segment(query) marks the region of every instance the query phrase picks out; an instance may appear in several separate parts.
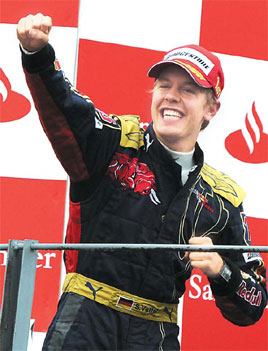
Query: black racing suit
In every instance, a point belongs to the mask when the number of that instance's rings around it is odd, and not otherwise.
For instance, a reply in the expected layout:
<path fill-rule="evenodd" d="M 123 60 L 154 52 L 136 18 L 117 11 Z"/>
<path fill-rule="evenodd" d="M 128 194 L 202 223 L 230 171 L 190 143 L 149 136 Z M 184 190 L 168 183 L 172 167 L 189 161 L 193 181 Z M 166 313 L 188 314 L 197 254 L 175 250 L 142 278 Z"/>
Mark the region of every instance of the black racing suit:
<path fill-rule="evenodd" d="M 52 47 L 48 45 L 35 55 L 22 55 L 27 81 L 44 129 L 60 162 L 70 177 L 70 215 L 67 231 L 66 242 L 97 243 L 170 243 L 186 244 L 191 236 L 209 236 L 215 244 L 250 245 L 249 234 L 242 206 L 243 192 L 240 187 L 225 175 L 204 164 L 202 151 L 196 143 L 194 158 L 195 166 L 191 170 L 185 186 L 181 182 L 181 168 L 156 139 L 152 123 L 145 132 L 140 128 L 138 116 L 122 116 L 108 115 L 95 108 L 91 100 L 74 89 L 55 63 L 55 55 Z M 66 292 L 61 299 L 56 317 L 50 327 L 45 343 L 44 349 L 84 350 L 105 349 L 151 350 L 155 349 L 178 350 L 178 329 L 175 324 L 151 321 L 121 313 L 76 294 Z M 191 276 L 191 267 L 183 252 L 165 251 L 83 251 L 65 251 L 66 273 L 75 272 L 138 296 L 160 302 L 176 304 L 185 291 L 185 281 Z M 233 273 L 228 283 L 221 277 L 210 281 L 215 300 L 224 317 L 233 323 L 242 326 L 251 325 L 261 317 L 267 300 L 263 263 L 260 255 L 248 255 L 237 252 L 227 252 L 223 258 Z"/>

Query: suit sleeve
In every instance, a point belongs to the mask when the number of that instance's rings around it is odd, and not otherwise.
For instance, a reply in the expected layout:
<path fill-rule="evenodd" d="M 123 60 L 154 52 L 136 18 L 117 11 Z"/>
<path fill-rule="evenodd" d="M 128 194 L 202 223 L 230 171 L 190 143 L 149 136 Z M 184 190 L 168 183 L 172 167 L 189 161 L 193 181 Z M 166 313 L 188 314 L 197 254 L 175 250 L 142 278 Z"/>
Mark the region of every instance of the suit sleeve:
<path fill-rule="evenodd" d="M 261 317 L 267 302 L 266 272 L 263 261 L 259 253 L 242 253 L 237 251 L 229 252 L 222 257 L 231 271 L 231 277 L 227 282 L 222 276 L 215 279 L 209 279 L 216 304 L 225 318 L 235 324 L 241 326 L 247 326 L 256 323 Z M 220 235 L 221 238 L 217 244 L 232 245 L 251 245 L 248 227 L 246 221 L 246 217 L 243 211 L 242 205 L 236 208 L 232 208 L 229 224 L 225 232 Z"/>
<path fill-rule="evenodd" d="M 65 170 L 68 174 L 73 184 L 85 184 L 95 179 L 104 173 L 111 158 L 120 141 L 120 120 L 115 116 L 109 116 L 95 108 L 89 97 L 83 95 L 73 87 L 64 74 L 55 58 L 55 52 L 51 45 L 48 45 L 40 51 L 32 55 L 27 55 L 22 52 L 22 61 L 27 83 L 34 101 L 43 128 L 53 148 L 55 153 Z"/>

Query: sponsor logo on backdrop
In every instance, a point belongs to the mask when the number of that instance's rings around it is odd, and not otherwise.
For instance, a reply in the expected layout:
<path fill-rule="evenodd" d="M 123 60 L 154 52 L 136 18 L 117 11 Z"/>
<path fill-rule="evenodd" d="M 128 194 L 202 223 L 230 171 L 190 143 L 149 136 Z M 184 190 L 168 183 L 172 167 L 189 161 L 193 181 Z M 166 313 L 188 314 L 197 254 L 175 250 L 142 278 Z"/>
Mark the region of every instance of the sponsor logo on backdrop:
<path fill-rule="evenodd" d="M 24 96 L 12 90 L 12 88 L 9 80 L 1 67 L 0 70 L 0 110 L 1 108 L 0 122 L 7 122 L 14 121 L 20 119 L 24 117 L 29 113 L 31 109 L 31 105 L 29 100 Z"/>
<path fill-rule="evenodd" d="M 264 116 L 259 116 L 254 101 L 250 112 L 246 114 L 245 119 L 245 128 L 236 131 L 230 134 L 225 140 L 225 146 L 228 152 L 235 158 L 243 162 L 257 164 L 268 162 L 268 134 L 264 133 L 261 118 L 264 118 Z M 251 114 L 252 118 L 250 119 L 248 114 Z"/>
<path fill-rule="evenodd" d="M 203 275 L 198 274 L 194 274 L 190 277 L 189 282 L 190 286 L 189 287 L 189 298 L 194 299 L 201 299 L 207 301 L 214 301 L 214 299 L 210 286 L 210 284 L 207 284 L 207 280 L 205 276 Z"/>
<path fill-rule="evenodd" d="M 55 265 L 56 253 L 54 252 L 48 252 L 44 254 L 40 252 L 38 252 L 36 268 L 49 269 L 53 269 Z M 4 250 L 1 250 L 0 253 L 0 268 L 1 266 L 5 267 L 7 264 L 8 252 Z"/>

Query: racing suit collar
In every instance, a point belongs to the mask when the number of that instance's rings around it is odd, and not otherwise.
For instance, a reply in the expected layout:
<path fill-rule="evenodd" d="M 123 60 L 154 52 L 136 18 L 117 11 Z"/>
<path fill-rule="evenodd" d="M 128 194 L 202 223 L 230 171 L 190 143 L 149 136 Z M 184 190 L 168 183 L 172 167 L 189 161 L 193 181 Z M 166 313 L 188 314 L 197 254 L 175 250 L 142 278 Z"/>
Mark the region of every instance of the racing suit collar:
<path fill-rule="evenodd" d="M 153 158 L 158 159 L 159 164 L 160 163 L 168 163 L 172 162 L 174 164 L 176 163 L 173 159 L 171 155 L 169 153 L 159 141 L 157 138 L 153 128 L 153 122 L 151 122 L 147 128 L 146 132 L 145 133 L 145 143 L 147 152 L 151 153 Z M 196 143 L 193 157 L 194 163 L 195 165 L 191 171 L 193 171 L 198 168 L 200 172 L 204 162 L 204 155 L 202 150 L 197 142 Z"/>

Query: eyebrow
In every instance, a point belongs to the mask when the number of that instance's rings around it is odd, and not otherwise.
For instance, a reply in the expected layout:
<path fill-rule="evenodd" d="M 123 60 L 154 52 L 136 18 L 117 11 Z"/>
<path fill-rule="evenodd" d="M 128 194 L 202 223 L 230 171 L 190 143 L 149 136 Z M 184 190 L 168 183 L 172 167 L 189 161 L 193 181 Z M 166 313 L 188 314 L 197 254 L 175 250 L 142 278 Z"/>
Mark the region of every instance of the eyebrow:
<path fill-rule="evenodd" d="M 186 81 L 188 82 L 183 82 L 182 84 L 183 86 L 188 85 L 195 87 L 197 86 L 198 88 L 198 84 L 193 81 Z M 164 81 L 169 82 L 170 80 L 169 78 L 165 77 L 160 77 L 156 79 L 155 84 L 159 81 L 162 82 Z"/>
<path fill-rule="evenodd" d="M 169 79 L 160 75 L 161 76 L 158 76 L 156 80 L 169 80 Z"/>

